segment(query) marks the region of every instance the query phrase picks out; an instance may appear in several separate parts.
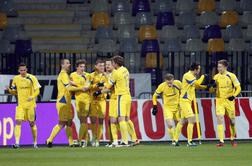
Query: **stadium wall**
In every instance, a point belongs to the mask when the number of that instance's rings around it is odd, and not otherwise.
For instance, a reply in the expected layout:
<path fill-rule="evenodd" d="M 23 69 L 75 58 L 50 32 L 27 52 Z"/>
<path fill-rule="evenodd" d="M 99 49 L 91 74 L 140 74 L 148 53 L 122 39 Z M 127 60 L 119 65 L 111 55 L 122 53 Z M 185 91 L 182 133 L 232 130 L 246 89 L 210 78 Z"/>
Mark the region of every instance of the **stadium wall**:
<path fill-rule="evenodd" d="M 166 141 L 170 139 L 167 133 L 167 127 L 165 123 L 162 108 L 162 101 L 159 99 L 158 106 L 159 111 L 156 117 L 151 114 L 152 104 L 152 100 L 133 100 L 131 110 L 131 118 L 135 126 L 138 138 L 142 141 Z M 199 112 L 200 126 L 203 140 L 215 140 L 217 136 L 215 110 L 215 98 L 204 98 L 202 99 L 197 99 Z M 58 118 L 55 103 L 51 102 L 52 103 L 38 103 L 37 106 L 36 112 L 38 131 L 38 144 L 44 144 L 50 133 L 53 127 L 57 122 Z M 237 98 L 236 101 L 237 139 L 252 139 L 252 111 L 251 107 L 252 103 L 252 98 Z M 10 145 L 14 143 L 15 108 L 17 104 L 11 103 L 0 103 L 0 145 Z M 32 144 L 32 135 L 28 123 L 24 123 L 22 126 L 21 144 Z M 74 115 L 73 124 L 73 133 L 74 139 L 77 139 L 77 135 L 79 127 L 79 121 L 76 114 L 74 100 L 72 103 L 72 111 Z M 67 144 L 66 134 L 63 129 L 56 138 L 54 142 L 56 144 Z M 106 129 L 108 125 L 108 117 L 106 114 L 106 121 L 105 121 L 103 138 L 104 142 L 108 140 L 108 133 Z M 186 127 L 185 125 L 179 140 L 186 140 Z M 197 139 L 197 131 L 195 125 L 194 130 L 193 138 Z M 225 132 L 225 137 L 228 138 L 230 134 L 228 129 Z M 225 124 L 226 126 L 230 123 L 227 118 L 225 118 Z M 107 114 L 110 106 L 107 103 Z"/>

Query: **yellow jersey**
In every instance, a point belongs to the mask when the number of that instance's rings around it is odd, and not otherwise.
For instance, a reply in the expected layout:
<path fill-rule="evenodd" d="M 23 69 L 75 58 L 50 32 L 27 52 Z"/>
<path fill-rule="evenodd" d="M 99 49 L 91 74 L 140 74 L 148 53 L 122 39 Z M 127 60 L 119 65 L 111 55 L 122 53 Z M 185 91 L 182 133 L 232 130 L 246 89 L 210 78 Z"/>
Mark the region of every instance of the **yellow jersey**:
<path fill-rule="evenodd" d="M 153 105 L 157 105 L 157 97 L 158 95 L 162 95 L 164 105 L 171 105 L 169 106 L 177 105 L 179 104 L 180 92 L 182 84 L 181 81 L 177 80 L 174 80 L 172 85 L 171 87 L 165 82 L 161 83 L 156 90 L 153 96 Z"/>
<path fill-rule="evenodd" d="M 86 88 L 90 87 L 90 74 L 85 72 L 84 71 L 82 75 L 81 73 L 81 75 L 76 72 L 74 72 L 70 74 L 70 80 L 74 82 L 77 86 L 78 87 L 83 87 L 81 88 L 88 87 Z M 84 92 L 82 91 L 76 91 L 75 94 L 75 99 L 79 101 L 82 100 L 89 100 L 90 98 L 90 92 L 89 90 Z"/>
<path fill-rule="evenodd" d="M 124 94 L 130 95 L 129 80 L 129 73 L 127 69 L 123 66 L 120 67 L 113 72 L 110 81 L 109 79 L 109 84 L 112 85 L 114 85 L 115 90 L 115 94 L 118 95 L 126 95 Z"/>
<path fill-rule="evenodd" d="M 232 73 L 227 71 L 228 72 L 226 72 L 222 74 L 219 73 L 215 75 L 213 79 L 216 81 L 216 86 L 217 84 L 216 91 L 216 97 L 219 98 L 225 98 L 225 99 L 231 96 L 237 96 L 240 92 L 240 91 L 235 94 L 236 92 L 236 90 L 234 89 L 239 87 L 240 90 L 240 83 L 235 74 Z"/>
<path fill-rule="evenodd" d="M 10 90 L 16 92 L 18 99 L 18 106 L 31 107 L 36 107 L 36 98 L 38 94 L 36 95 L 35 96 L 35 91 L 40 88 L 41 88 L 41 86 L 35 76 L 31 74 L 28 74 L 24 77 L 20 75 L 15 76 L 13 79 Z M 27 101 L 29 97 L 33 97 L 33 100 L 31 101 Z"/>
<path fill-rule="evenodd" d="M 109 92 L 110 96 L 110 99 L 117 99 L 117 96 L 116 96 L 114 87 L 113 86 L 110 90 L 110 94 Z M 110 79 L 111 80 L 113 72 L 115 72 L 115 70 L 114 70 L 110 73 L 109 73 L 106 75 L 107 81 L 106 83 L 109 83 Z"/>
<path fill-rule="evenodd" d="M 101 90 L 97 87 L 97 83 L 103 83 L 105 84 L 107 80 L 107 79 L 104 73 L 97 73 L 96 71 L 90 74 L 90 76 L 91 86 L 90 84 L 91 99 L 101 100 L 105 100 L 106 98 L 106 94 L 102 94 L 95 98 L 93 97 L 93 93 L 99 90 Z"/>
<path fill-rule="evenodd" d="M 65 70 L 61 70 L 61 71 L 58 76 L 57 81 L 57 87 L 58 91 L 57 102 L 61 103 L 70 104 L 71 104 L 71 94 L 69 90 L 67 89 L 70 84 L 70 79 L 68 74 Z"/>
<path fill-rule="evenodd" d="M 180 98 L 186 100 L 193 101 L 195 98 L 195 89 L 198 88 L 206 88 L 206 87 L 201 85 L 201 84 L 204 80 L 204 75 L 203 75 L 198 79 L 197 80 L 192 71 L 189 71 L 183 75 L 181 90 L 181 93 Z"/>

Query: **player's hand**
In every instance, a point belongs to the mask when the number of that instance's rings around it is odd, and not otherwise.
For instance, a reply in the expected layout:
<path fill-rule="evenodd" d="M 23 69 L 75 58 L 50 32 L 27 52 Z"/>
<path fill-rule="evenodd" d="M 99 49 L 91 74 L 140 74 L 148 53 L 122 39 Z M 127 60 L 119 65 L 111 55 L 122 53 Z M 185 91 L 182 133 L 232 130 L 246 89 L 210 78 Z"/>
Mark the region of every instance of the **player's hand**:
<path fill-rule="evenodd" d="M 33 97 L 30 97 L 26 100 L 29 102 L 33 100 Z"/>
<path fill-rule="evenodd" d="M 234 96 L 230 96 L 228 99 L 230 101 L 232 101 L 236 98 Z"/>
<path fill-rule="evenodd" d="M 84 92 L 88 91 L 90 89 L 87 87 L 85 87 L 81 90 Z"/>
<path fill-rule="evenodd" d="M 94 97 L 98 97 L 101 93 L 102 94 L 101 90 L 94 92 L 93 95 Z"/>
<path fill-rule="evenodd" d="M 158 110 L 157 109 L 157 105 L 153 105 L 152 114 L 153 115 L 155 116 L 157 114 Z"/>
<path fill-rule="evenodd" d="M 104 82 L 100 83 L 97 83 L 96 86 L 99 87 L 103 87 L 104 86 Z"/>

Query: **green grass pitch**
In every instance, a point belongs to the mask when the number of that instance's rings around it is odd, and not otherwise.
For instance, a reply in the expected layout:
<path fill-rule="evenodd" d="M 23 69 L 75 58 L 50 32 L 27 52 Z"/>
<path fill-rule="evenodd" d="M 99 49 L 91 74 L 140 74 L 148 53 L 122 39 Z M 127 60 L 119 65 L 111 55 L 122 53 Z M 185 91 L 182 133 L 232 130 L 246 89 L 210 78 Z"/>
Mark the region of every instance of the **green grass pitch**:
<path fill-rule="evenodd" d="M 207 143 L 194 147 L 186 147 L 184 142 L 180 147 L 174 147 L 165 143 L 159 143 L 157 144 L 152 144 L 140 145 L 135 147 L 121 148 L 107 148 L 103 146 L 102 147 L 94 148 L 91 147 L 83 148 L 55 147 L 50 149 L 43 147 L 38 149 L 28 148 L 15 149 L 7 148 L 0 148 L 0 166 L 27 166 L 31 165 L 42 166 L 82 166 L 80 165 L 89 166 L 155 166 L 164 165 L 177 166 L 248 166 L 252 165 L 252 143 L 239 143 L 237 148 L 233 148 L 229 143 L 225 144 L 226 147 L 218 148 L 213 144 Z"/>

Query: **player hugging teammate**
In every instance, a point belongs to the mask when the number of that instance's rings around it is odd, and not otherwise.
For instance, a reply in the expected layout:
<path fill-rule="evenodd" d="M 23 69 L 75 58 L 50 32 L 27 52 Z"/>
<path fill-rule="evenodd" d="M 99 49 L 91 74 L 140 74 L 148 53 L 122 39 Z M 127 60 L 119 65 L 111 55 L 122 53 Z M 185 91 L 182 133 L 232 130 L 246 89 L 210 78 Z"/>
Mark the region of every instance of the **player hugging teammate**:
<path fill-rule="evenodd" d="M 136 135 L 134 124 L 130 119 L 131 105 L 131 97 L 129 85 L 129 72 L 124 65 L 124 58 L 120 56 L 116 56 L 105 61 L 98 59 L 95 64 L 95 71 L 89 74 L 85 71 L 87 65 L 85 60 L 78 60 L 76 64 L 76 71 L 70 74 L 70 61 L 67 59 L 61 59 L 61 70 L 57 78 L 57 82 L 58 94 L 56 103 L 56 107 L 58 112 L 58 122 L 52 130 L 50 135 L 46 141 L 47 147 L 52 147 L 53 140 L 62 129 L 65 129 L 70 148 L 75 146 L 72 136 L 72 126 L 73 114 L 71 106 L 71 101 L 73 95 L 75 100 L 77 114 L 80 121 L 80 126 L 78 140 L 78 146 L 83 147 L 87 147 L 90 140 L 88 132 L 88 117 L 91 123 L 92 138 L 91 145 L 94 147 L 98 147 L 103 134 L 103 128 L 106 110 L 106 100 L 109 99 L 109 127 L 110 143 L 106 146 L 111 147 L 125 147 L 138 145 L 139 141 Z M 235 139 L 235 99 L 241 91 L 240 84 L 235 74 L 227 71 L 228 63 L 226 60 L 220 60 L 217 67 L 218 72 L 211 80 L 207 74 L 199 76 L 201 68 L 200 64 L 196 63 L 192 63 L 188 72 L 183 75 L 182 81 L 176 80 L 172 74 L 166 74 L 164 78 L 165 81 L 158 86 L 153 96 L 153 105 L 152 114 L 155 115 L 159 114 L 157 100 L 158 95 L 163 97 L 164 117 L 168 127 L 168 133 L 173 146 L 179 146 L 179 137 L 183 126 L 187 121 L 187 147 L 196 146 L 196 143 L 192 141 L 194 123 L 198 122 L 197 117 L 197 110 L 194 114 L 192 107 L 192 101 L 196 102 L 196 89 L 204 89 L 212 93 L 216 93 L 216 105 L 217 129 L 219 140 L 218 147 L 224 146 L 224 128 L 223 123 L 225 114 L 229 117 L 230 123 L 229 127 L 231 135 L 230 140 L 232 146 L 237 146 Z M 27 73 L 27 68 L 25 64 L 20 64 L 18 70 L 20 74 L 14 77 L 11 86 L 6 87 L 10 94 L 18 96 L 18 104 L 16 108 L 16 114 L 15 118 L 16 122 L 14 133 L 16 141 L 12 148 L 20 148 L 21 125 L 23 121 L 28 121 L 32 130 L 34 148 L 38 148 L 37 143 L 37 127 L 35 121 L 36 98 L 39 94 L 40 85 L 36 77 Z M 118 140 L 118 131 L 121 135 L 121 141 Z M 131 138 L 131 144 L 128 140 L 128 134 Z M 197 127 L 199 132 L 199 124 Z M 196 103 L 193 104 L 196 108 Z"/>

